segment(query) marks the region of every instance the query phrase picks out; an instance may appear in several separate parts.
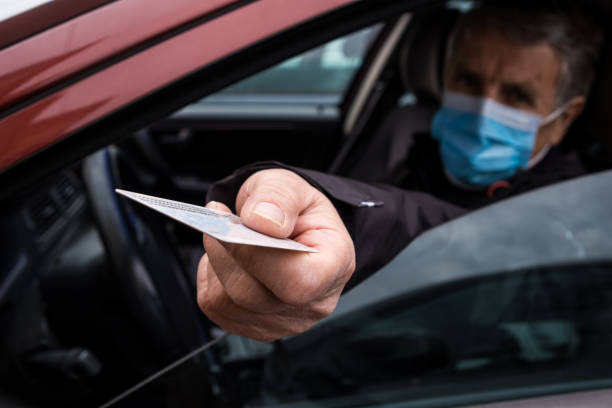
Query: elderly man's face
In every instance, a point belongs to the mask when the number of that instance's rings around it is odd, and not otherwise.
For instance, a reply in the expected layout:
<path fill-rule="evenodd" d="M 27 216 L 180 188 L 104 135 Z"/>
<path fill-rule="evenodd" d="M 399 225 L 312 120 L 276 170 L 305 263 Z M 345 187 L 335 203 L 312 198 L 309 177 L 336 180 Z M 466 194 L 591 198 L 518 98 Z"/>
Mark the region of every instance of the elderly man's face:
<path fill-rule="evenodd" d="M 480 97 L 489 98 L 508 106 L 537 114 L 544 118 L 556 109 L 557 87 L 562 67 L 561 62 L 552 47 L 544 43 L 535 45 L 526 46 L 509 39 L 496 29 L 470 30 L 458 39 L 454 52 L 447 65 L 444 76 L 445 89 Z M 532 155 L 537 154 L 545 145 L 556 145 L 561 141 L 568 127 L 575 115 L 570 118 L 565 113 L 560 119 L 541 127 L 537 135 Z"/>

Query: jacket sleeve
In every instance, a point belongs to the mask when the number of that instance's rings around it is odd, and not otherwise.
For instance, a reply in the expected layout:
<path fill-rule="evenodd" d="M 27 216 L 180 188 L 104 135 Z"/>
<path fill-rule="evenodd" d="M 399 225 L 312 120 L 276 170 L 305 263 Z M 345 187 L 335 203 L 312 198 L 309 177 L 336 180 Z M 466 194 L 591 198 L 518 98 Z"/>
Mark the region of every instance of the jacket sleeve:
<path fill-rule="evenodd" d="M 282 168 L 295 172 L 325 194 L 333 203 L 353 240 L 356 253 L 356 269 L 345 290 L 350 289 L 389 262 L 418 235 L 432 227 L 464 214 L 465 210 L 437 199 L 428 194 L 400 189 L 382 184 L 369 184 L 312 170 L 308 170 L 285 165 L 277 162 L 259 162 L 239 169 L 232 175 L 214 184 L 208 191 L 207 200 L 223 202 L 235 211 L 235 200 L 240 187 L 248 177 L 258 171 L 273 168 Z"/>

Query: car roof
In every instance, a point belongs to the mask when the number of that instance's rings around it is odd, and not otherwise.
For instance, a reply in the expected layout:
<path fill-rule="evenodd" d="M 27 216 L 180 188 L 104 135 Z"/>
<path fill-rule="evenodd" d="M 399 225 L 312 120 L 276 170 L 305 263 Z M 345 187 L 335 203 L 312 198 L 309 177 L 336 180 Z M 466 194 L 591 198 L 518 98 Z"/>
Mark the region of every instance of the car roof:
<path fill-rule="evenodd" d="M 115 0 L 25 0 L 18 2 L 6 2 L 0 5 L 0 50 L 1 49 L 30 37 L 59 24 Z"/>
<path fill-rule="evenodd" d="M 606 171 L 560 183 L 511 198 L 473 212 L 435 228 L 419 236 L 390 263 L 343 296 L 331 318 L 335 319 L 354 310 L 423 289 L 457 282 L 467 279 L 501 273 L 510 273 L 535 267 L 612 260 L 612 191 L 609 187 L 612 182 L 612 171 Z"/>
<path fill-rule="evenodd" d="M 0 63 L 3 71 L 0 80 L 0 170 L 5 169 L 91 123 L 195 71 L 275 34 L 350 3 L 355 0 L 315 0 L 306 2 L 271 0 L 244 1 L 234 0 L 163 2 L 152 3 L 148 0 L 119 0 L 104 5 L 0 50 Z"/>

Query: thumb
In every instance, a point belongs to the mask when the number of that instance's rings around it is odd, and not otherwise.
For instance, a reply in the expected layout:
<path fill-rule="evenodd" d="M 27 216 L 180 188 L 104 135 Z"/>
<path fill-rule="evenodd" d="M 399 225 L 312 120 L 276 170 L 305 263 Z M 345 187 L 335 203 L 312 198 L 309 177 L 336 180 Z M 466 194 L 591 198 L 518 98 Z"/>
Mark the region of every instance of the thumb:
<path fill-rule="evenodd" d="M 307 182 L 296 174 L 287 170 L 277 169 L 259 171 L 252 175 L 243 185 L 238 194 L 236 202 L 237 212 L 245 225 L 265 234 L 280 238 L 290 237 L 293 231 L 299 215 L 311 205 L 314 188 Z"/>

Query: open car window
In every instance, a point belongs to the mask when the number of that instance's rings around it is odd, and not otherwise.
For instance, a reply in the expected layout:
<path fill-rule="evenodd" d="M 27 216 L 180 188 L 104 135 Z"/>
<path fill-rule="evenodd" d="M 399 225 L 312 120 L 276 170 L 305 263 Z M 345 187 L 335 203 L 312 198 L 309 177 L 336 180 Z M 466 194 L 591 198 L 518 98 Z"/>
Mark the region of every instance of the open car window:
<path fill-rule="evenodd" d="M 351 82 L 363 63 L 367 53 L 382 28 L 382 24 L 378 24 L 330 41 L 313 49 L 282 62 L 184 108 L 176 114 L 174 118 L 208 118 L 215 119 L 231 117 L 245 117 L 255 119 L 302 118 L 307 119 L 325 118 L 332 121 L 339 117 L 339 106 Z"/>
<path fill-rule="evenodd" d="M 354 75 L 361 65 L 368 49 L 381 27 L 377 26 L 367 28 L 331 41 L 319 47 L 285 61 L 271 68 L 227 88 L 217 95 L 274 94 L 323 94 L 342 95 L 345 91 Z"/>

